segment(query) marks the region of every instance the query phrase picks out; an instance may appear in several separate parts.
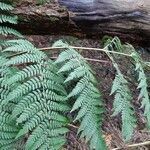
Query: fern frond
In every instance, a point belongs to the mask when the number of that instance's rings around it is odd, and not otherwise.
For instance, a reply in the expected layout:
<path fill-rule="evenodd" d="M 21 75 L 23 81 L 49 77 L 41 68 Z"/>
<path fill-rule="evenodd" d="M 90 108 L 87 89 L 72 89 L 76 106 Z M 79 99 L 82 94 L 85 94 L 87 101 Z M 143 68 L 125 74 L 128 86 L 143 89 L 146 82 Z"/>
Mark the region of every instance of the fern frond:
<path fill-rule="evenodd" d="M 13 10 L 13 7 L 11 5 L 3 3 L 4 2 L 0 2 L 0 10 L 1 10 L 5 11 L 3 10 L 8 11 Z"/>
<path fill-rule="evenodd" d="M 72 86 L 72 83 L 70 82 L 75 80 L 77 82 L 75 86 L 73 88 L 71 92 L 68 96 L 68 98 L 75 97 L 76 97 L 76 100 L 72 109 L 72 111 L 78 110 L 78 114 L 75 119 L 76 120 L 81 121 L 81 124 L 79 128 L 78 133 L 79 133 L 81 138 L 85 138 L 87 140 L 85 141 L 90 141 L 90 145 L 91 149 L 95 149 L 97 150 L 102 149 L 106 149 L 106 146 L 104 140 L 103 140 L 101 131 L 102 117 L 104 111 L 103 106 L 102 99 L 98 90 L 96 87 L 96 80 L 93 75 L 92 73 L 93 73 L 91 69 L 88 65 L 87 63 L 82 56 L 73 49 L 69 47 L 69 45 L 62 42 L 63 41 L 59 41 L 54 44 L 54 46 L 59 46 L 64 47 L 67 49 L 65 51 L 61 53 L 55 63 L 57 64 L 61 64 L 62 67 L 60 68 L 58 72 L 60 73 L 64 72 L 67 77 L 65 81 L 65 83 L 69 81 Z"/>
<path fill-rule="evenodd" d="M 27 141 L 25 149 L 29 150 L 40 149 L 59 149 L 65 144 L 66 140 L 65 136 L 68 131 L 67 127 L 66 127 L 69 121 L 66 116 L 66 112 L 70 111 L 70 107 L 67 104 L 67 92 L 62 84 L 64 80 L 62 76 L 57 73 L 57 67 L 51 63 L 53 62 L 48 60 L 46 55 L 42 52 L 35 48 L 32 44 L 25 40 L 11 40 L 7 42 L 0 41 L 2 48 L 4 45 L 5 49 L 1 53 L 6 54 L 9 59 L 6 59 L 0 56 L 1 60 L 0 61 L 0 89 L 1 93 L 0 98 L 0 122 L 1 127 L 0 140 L 0 149 L 17 149 L 21 147 L 16 147 L 18 140 L 19 142 L 27 133 L 29 137 Z M 0 8 L 4 14 L 1 15 L 0 19 L 0 23 L 16 23 L 16 17 L 6 16 L 4 12 L 12 8 L 2 3 L 0 3 Z M 21 37 L 21 34 L 15 30 L 8 27 L 0 26 L 0 34 L 6 36 L 4 35 L 12 34 Z M 43 137 L 36 139 L 36 141 L 29 141 L 30 139 L 32 140 L 32 134 L 34 134 L 34 130 L 38 131 L 38 136 L 41 132 L 35 129 L 44 124 L 46 124 L 43 128 Z M 20 68 L 11 73 L 10 68 L 16 68 L 14 67 Z M 12 124 L 11 128 L 7 127 L 7 124 L 10 125 Z M 4 123 L 4 128 L 2 126 Z"/>
<path fill-rule="evenodd" d="M 106 40 L 104 44 L 105 49 L 107 47 L 108 50 L 112 51 L 116 50 L 115 51 L 123 52 L 123 46 L 119 38 L 118 37 L 114 37 L 113 39 L 109 37 L 106 39 L 108 40 L 104 39 Z"/>
<path fill-rule="evenodd" d="M 20 127 L 16 126 L 16 121 L 11 118 L 11 114 L 15 106 L 15 104 L 7 102 L 6 105 L 3 105 L 3 104 L 7 96 L 13 88 L 14 86 L 14 84 L 11 85 L 13 86 L 9 86 L 6 84 L 4 84 L 7 79 L 14 73 L 12 68 L 8 68 L 4 65 L 7 60 L 1 53 L 0 60 L 0 95 L 0 149 L 3 150 L 7 150 L 12 149 L 18 146 L 17 142 L 23 139 L 18 139 L 16 140 L 15 138 L 18 133 L 20 129 Z"/>
<path fill-rule="evenodd" d="M 132 58 L 134 59 L 135 63 L 135 70 L 138 74 L 138 87 L 136 88 L 140 89 L 140 93 L 138 99 L 141 99 L 142 100 L 141 104 L 141 108 L 144 108 L 144 116 L 146 116 L 147 120 L 147 124 L 149 128 L 150 126 L 150 99 L 148 91 L 148 87 L 146 73 L 145 75 L 144 69 L 142 65 L 142 61 L 140 57 L 136 51 L 135 51 L 133 47 L 132 46 L 132 50 L 134 50 L 134 52 L 132 54 Z"/>
<path fill-rule="evenodd" d="M 42 60 L 42 59 L 46 59 L 47 56 L 43 53 L 42 52 L 37 50 L 32 44 L 25 40 L 12 40 L 7 42 L 12 44 L 12 46 L 6 48 L 2 51 L 6 53 L 7 52 L 12 53 L 16 52 L 16 57 L 11 57 L 11 59 L 4 64 L 7 66 L 12 65 L 16 65 L 28 63 L 35 63 Z M 17 53 L 18 51 L 19 53 L 19 54 Z"/>
<path fill-rule="evenodd" d="M 125 140 L 129 140 L 131 137 L 133 133 L 134 129 L 136 125 L 136 119 L 135 119 L 133 107 L 131 103 L 132 97 L 130 91 L 130 90 L 127 85 L 128 82 L 127 81 L 123 76 L 121 73 L 117 73 L 115 78 L 113 82 L 112 91 L 111 89 L 111 94 L 115 94 L 114 104 L 113 105 L 114 111 L 113 116 L 115 116 L 121 113 L 122 121 L 122 133 Z"/>
<path fill-rule="evenodd" d="M 33 53 L 31 52 L 35 53 L 36 51 L 36 47 L 35 49 L 34 45 L 32 45 L 29 41 L 22 39 L 19 39 L 15 40 L 9 40 L 7 41 L 8 47 L 3 51 L 6 52 L 17 52 L 15 53 L 19 52 L 23 52 L 22 53 L 26 52 L 31 53 L 29 52 Z"/>
<path fill-rule="evenodd" d="M 128 86 L 128 82 L 124 77 L 124 76 L 121 72 L 118 65 L 115 61 L 115 56 L 110 55 L 112 54 L 107 53 L 107 54 L 112 61 L 113 65 L 116 70 L 116 74 L 111 91 L 111 95 L 114 94 L 115 94 L 115 98 L 114 100 L 113 107 L 114 111 L 113 116 L 115 116 L 119 114 L 121 114 L 122 122 L 122 134 L 124 138 L 126 141 L 130 140 L 134 131 L 134 129 L 136 126 L 136 120 L 133 107 L 131 103 L 132 97 L 130 90 Z M 118 37 L 116 37 L 111 40 L 109 40 L 106 42 L 107 44 L 104 48 L 110 51 L 116 50 L 117 51 L 123 51 L 123 47 L 124 47 L 121 43 L 121 42 Z"/>
<path fill-rule="evenodd" d="M 5 15 L 1 15 L 0 18 L 0 23 L 6 23 L 7 22 L 13 24 L 17 24 L 17 17 L 15 15 L 14 17 Z"/>
<path fill-rule="evenodd" d="M 1 25 L 0 26 L 0 35 L 6 36 L 9 35 L 14 35 L 18 37 L 23 37 L 19 32 L 9 27 L 5 26 L 5 23 L 16 24 L 17 24 L 17 16 L 5 15 L 8 13 L 9 15 L 9 11 L 14 9 L 13 8 L 11 5 L 3 3 L 4 2 L 0 2 L 0 12 L 1 10 L 0 21 Z"/>
<path fill-rule="evenodd" d="M 0 34 L 5 36 L 8 35 L 14 35 L 19 37 L 23 37 L 19 32 L 13 29 L 8 27 L 0 26 Z"/>
<path fill-rule="evenodd" d="M 57 146 L 60 147 L 66 142 L 65 135 L 68 131 L 66 127 L 67 123 L 68 123 L 68 119 L 65 115 L 66 112 L 70 111 L 70 107 L 67 104 L 67 93 L 64 88 L 62 84 L 64 80 L 61 75 L 57 74 L 57 67 L 51 63 L 53 61 L 47 61 L 47 56 L 42 52 L 41 52 L 32 45 L 27 42 L 21 41 L 26 44 L 20 44 L 17 40 L 12 42 L 18 42 L 15 46 L 13 44 L 9 49 L 9 47 L 4 50 L 4 52 L 8 52 L 10 53 L 15 52 L 20 54 L 15 56 L 15 55 L 8 60 L 4 65 L 9 67 L 13 65 L 20 64 L 29 63 L 29 65 L 23 67 L 15 73 L 8 79 L 6 83 L 11 86 L 15 81 L 16 86 L 8 95 L 5 100 L 3 104 L 4 105 L 11 102 L 16 103 L 14 110 L 13 109 L 11 118 L 16 120 L 17 124 L 22 125 L 22 129 L 17 133 L 16 139 L 17 139 L 28 133 L 29 137 L 26 144 L 26 149 L 30 149 L 32 150 L 40 148 L 41 146 L 49 149 L 56 146 L 55 142 L 51 142 L 56 138 L 61 140 L 63 136 L 64 141 L 59 143 L 58 141 Z M 39 126 L 46 124 L 46 126 L 42 126 L 43 128 L 43 138 L 41 138 L 31 142 L 32 136 L 33 138 L 34 130 L 38 132 Z M 50 123 L 54 123 L 50 129 Z M 35 59 L 32 58 L 36 55 Z M 16 84 L 20 82 L 22 84 Z M 39 130 L 40 134 L 42 132 Z"/>

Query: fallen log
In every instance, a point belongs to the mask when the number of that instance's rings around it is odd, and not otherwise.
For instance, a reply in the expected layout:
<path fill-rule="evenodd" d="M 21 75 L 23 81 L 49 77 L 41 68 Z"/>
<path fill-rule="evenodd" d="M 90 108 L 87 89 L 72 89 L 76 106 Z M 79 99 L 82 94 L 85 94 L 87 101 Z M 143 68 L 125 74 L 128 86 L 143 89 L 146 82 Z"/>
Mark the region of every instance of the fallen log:
<path fill-rule="evenodd" d="M 149 38 L 150 40 L 150 4 L 149 0 L 58 0 L 58 2 L 51 3 L 40 6 L 35 5 L 23 6 L 22 5 L 16 8 L 13 13 L 19 16 L 19 23 L 17 27 L 19 30 L 25 34 L 50 34 L 48 35 L 56 34 L 60 34 L 71 35 L 81 37 L 96 38 L 101 37 L 105 35 L 118 36 L 125 41 L 137 42 L 141 42 L 147 45 L 150 45 Z"/>

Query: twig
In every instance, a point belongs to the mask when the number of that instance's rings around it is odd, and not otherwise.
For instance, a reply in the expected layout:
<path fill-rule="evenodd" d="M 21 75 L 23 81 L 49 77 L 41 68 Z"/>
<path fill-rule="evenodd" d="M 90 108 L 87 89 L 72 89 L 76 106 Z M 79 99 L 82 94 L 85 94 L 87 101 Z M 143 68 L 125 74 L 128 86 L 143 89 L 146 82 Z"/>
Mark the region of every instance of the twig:
<path fill-rule="evenodd" d="M 68 124 L 69 127 L 74 127 L 72 128 L 78 129 L 79 127 L 72 124 Z"/>
<path fill-rule="evenodd" d="M 114 51 L 110 51 L 105 49 L 96 48 L 82 47 L 69 46 L 69 48 L 71 48 L 81 50 L 90 50 L 97 51 L 101 51 L 106 53 L 107 52 L 116 54 L 121 55 L 128 56 L 126 57 L 131 57 L 131 55 L 127 54 Z M 61 49 L 65 49 L 68 47 L 44 47 L 46 48 L 42 48 L 38 49 L 43 51 L 46 50 L 54 50 Z"/>
<path fill-rule="evenodd" d="M 141 146 L 150 145 L 150 141 L 146 141 L 144 142 L 139 143 L 128 145 L 127 144 L 126 148 L 131 148 Z M 111 149 L 114 150 L 120 150 L 124 148 L 113 148 L 115 149 Z"/>

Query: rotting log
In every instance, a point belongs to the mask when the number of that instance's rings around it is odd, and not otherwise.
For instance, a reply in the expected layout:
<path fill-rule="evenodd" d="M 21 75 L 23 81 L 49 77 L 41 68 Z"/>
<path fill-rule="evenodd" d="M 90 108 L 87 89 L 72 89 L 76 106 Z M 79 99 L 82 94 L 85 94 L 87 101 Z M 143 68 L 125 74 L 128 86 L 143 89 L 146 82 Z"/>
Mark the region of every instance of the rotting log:
<path fill-rule="evenodd" d="M 19 16 L 19 23 L 17 27 L 19 30 L 25 34 L 46 34 L 53 35 L 51 34 L 71 35 L 79 37 L 96 38 L 101 37 L 105 35 L 118 36 L 125 41 L 138 42 L 138 43 L 142 42 L 146 45 L 150 45 L 150 1 L 148 0 L 59 0 L 57 2 L 46 4 L 42 6 L 30 5 L 25 6 L 21 5 L 14 10 L 13 13 Z"/>

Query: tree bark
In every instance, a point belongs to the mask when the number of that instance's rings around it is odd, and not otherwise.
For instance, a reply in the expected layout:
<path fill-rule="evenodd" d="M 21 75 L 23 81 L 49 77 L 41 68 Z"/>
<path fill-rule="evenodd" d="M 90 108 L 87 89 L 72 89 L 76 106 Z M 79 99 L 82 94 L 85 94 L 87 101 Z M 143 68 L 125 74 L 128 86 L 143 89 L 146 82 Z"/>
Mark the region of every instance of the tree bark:
<path fill-rule="evenodd" d="M 19 23 L 17 28 L 25 34 L 63 34 L 76 36 L 81 37 L 96 38 L 101 37 L 105 35 L 118 36 L 126 41 L 137 42 L 141 42 L 147 45 L 150 45 L 149 38 L 150 40 L 150 4 L 149 0 L 58 0 L 58 2 L 48 4 L 41 6 L 35 6 L 37 5 L 29 6 L 21 6 L 16 8 L 13 13 L 19 16 Z"/>

